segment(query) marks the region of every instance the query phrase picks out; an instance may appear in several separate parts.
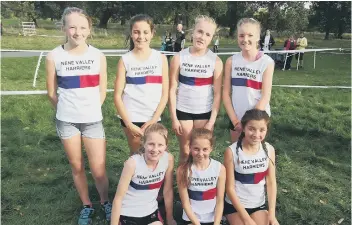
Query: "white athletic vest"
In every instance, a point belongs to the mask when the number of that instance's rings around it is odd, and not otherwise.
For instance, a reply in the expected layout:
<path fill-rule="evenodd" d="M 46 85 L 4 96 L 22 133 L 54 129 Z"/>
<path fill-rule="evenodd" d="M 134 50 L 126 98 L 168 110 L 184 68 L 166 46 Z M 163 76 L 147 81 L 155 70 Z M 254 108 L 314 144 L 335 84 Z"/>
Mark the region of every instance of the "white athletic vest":
<path fill-rule="evenodd" d="M 124 90 L 122 99 L 128 113 L 128 115 L 132 122 L 146 122 L 152 118 L 160 101 L 162 93 L 162 62 L 161 53 L 152 49 L 152 52 L 149 58 L 145 61 L 140 61 L 136 59 L 131 51 L 122 56 L 123 61 L 126 69 L 126 85 Z"/>
<path fill-rule="evenodd" d="M 216 203 L 217 185 L 218 178 L 220 174 L 221 163 L 215 160 L 211 159 L 209 167 L 204 171 L 198 170 L 192 165 L 191 170 L 192 170 L 191 179 L 191 184 L 188 188 L 188 193 L 192 210 L 197 217 L 201 223 L 205 223 L 214 222 L 214 216 Z M 184 210 L 182 218 L 187 221 L 190 221 L 188 217 Z"/>
<path fill-rule="evenodd" d="M 240 200 L 241 204 L 246 208 L 254 208 L 259 207 L 265 203 L 265 178 L 268 172 L 269 160 L 261 144 L 259 151 L 254 155 L 248 155 L 244 153 L 241 147 L 239 147 L 237 156 L 236 151 L 237 141 L 230 146 L 232 152 L 234 161 L 235 169 L 235 189 L 236 193 Z M 226 194 L 225 200 L 228 204 L 233 204 Z M 266 145 L 269 152 L 269 146 L 270 146 L 267 142 Z M 240 162 L 240 166 L 237 162 L 239 156 Z"/>
<path fill-rule="evenodd" d="M 101 121 L 103 117 L 102 117 L 100 97 L 99 87 L 100 71 L 100 62 L 101 52 L 97 49 L 90 45 L 87 50 L 83 55 L 76 56 L 70 54 L 62 48 L 63 46 L 56 47 L 52 52 L 56 70 L 58 90 L 58 100 L 56 118 L 61 121 L 77 123 L 87 123 Z"/>
<path fill-rule="evenodd" d="M 158 209 L 158 205 L 157 198 L 159 190 L 164 180 L 165 173 L 168 167 L 168 153 L 166 151 L 160 159 L 156 169 L 153 171 L 149 168 L 147 166 L 143 155 L 138 154 L 131 156 L 136 162 L 136 169 L 124 198 L 123 198 L 121 210 L 121 215 L 133 217 L 143 217 L 149 215 Z"/>
<path fill-rule="evenodd" d="M 241 120 L 246 111 L 254 108 L 257 103 L 261 99 L 262 95 L 261 91 L 262 85 L 263 74 L 269 64 L 274 63 L 271 57 L 267 55 L 263 54 L 260 58 L 253 62 L 249 62 L 244 59 L 241 52 L 232 56 L 231 80 L 232 88 L 232 104 L 235 110 L 237 118 Z M 269 116 L 271 115 L 270 109 L 270 105 L 268 104 L 265 109 Z"/>
<path fill-rule="evenodd" d="M 180 65 L 179 84 L 177 94 L 177 102 L 176 107 L 179 111 L 195 114 L 200 114 L 209 112 L 212 110 L 213 98 L 213 77 L 215 66 L 217 56 L 210 50 L 203 56 L 191 56 L 189 48 L 180 51 Z"/>

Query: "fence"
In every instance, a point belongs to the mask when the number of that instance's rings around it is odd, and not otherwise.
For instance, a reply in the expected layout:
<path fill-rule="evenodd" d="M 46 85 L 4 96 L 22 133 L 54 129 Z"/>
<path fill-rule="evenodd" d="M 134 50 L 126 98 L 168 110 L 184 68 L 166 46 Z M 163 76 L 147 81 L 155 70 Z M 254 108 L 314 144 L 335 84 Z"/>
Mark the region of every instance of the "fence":
<path fill-rule="evenodd" d="M 28 36 L 27 35 L 29 36 L 36 35 L 36 27 L 34 22 L 22 22 L 22 32 L 24 36 Z"/>

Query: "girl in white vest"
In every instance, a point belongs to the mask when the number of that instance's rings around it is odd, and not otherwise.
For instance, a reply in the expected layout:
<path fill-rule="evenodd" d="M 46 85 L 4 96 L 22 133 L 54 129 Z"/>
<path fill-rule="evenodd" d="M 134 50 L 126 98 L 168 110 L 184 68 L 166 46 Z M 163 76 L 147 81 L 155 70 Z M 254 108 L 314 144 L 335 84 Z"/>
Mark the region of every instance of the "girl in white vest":
<path fill-rule="evenodd" d="M 66 35 L 66 43 L 57 47 L 48 54 L 46 60 L 47 85 L 48 95 L 51 102 L 56 110 L 56 126 L 57 132 L 63 144 L 67 156 L 71 166 L 74 183 L 83 204 L 83 206 L 78 223 L 82 225 L 90 223 L 94 210 L 88 194 L 88 187 L 81 145 L 82 139 L 88 157 L 90 168 L 100 196 L 100 201 L 106 215 L 106 218 L 109 222 L 111 214 L 111 204 L 108 200 L 108 180 L 105 168 L 106 146 L 104 129 L 103 129 L 101 108 L 106 96 L 107 74 L 106 58 L 100 51 L 92 46 L 87 44 L 86 40 L 90 33 L 92 22 L 88 15 L 81 9 L 73 7 L 69 7 L 65 9 L 62 17 L 63 29 Z"/>
<path fill-rule="evenodd" d="M 177 225 L 173 218 L 173 172 L 174 160 L 172 155 L 167 152 L 167 129 L 162 125 L 158 123 L 149 126 L 145 130 L 143 139 L 144 141 L 143 146 L 138 153 L 132 156 L 125 162 L 113 203 L 111 225 L 146 225 L 150 224 L 157 225 L 162 225 L 162 219 L 158 210 L 158 204 L 157 200 L 158 192 L 164 182 L 163 194 L 165 200 L 167 224 Z"/>
<path fill-rule="evenodd" d="M 180 158 L 179 162 L 185 161 L 189 152 L 189 140 L 192 128 L 205 128 L 211 130 L 213 129 L 220 106 L 221 96 L 222 70 L 223 65 L 221 59 L 208 48 L 211 41 L 216 30 L 216 23 L 212 18 L 205 16 L 198 16 L 195 20 L 195 25 L 192 36 L 193 38 L 193 45 L 183 50 L 174 56 L 170 65 L 170 92 L 169 107 L 172 123 L 172 127 L 179 139 L 180 151 Z"/>
<path fill-rule="evenodd" d="M 177 172 L 177 184 L 184 211 L 182 217 L 184 224 L 203 225 L 218 225 L 220 224 L 223 212 L 226 172 L 224 166 L 219 162 L 209 157 L 212 150 L 213 150 L 215 139 L 212 135 L 212 131 L 202 128 L 192 130 L 190 142 L 190 154 L 186 162 L 179 166 Z"/>
<path fill-rule="evenodd" d="M 120 117 L 120 121 L 127 138 L 131 155 L 140 148 L 141 138 L 146 128 L 150 125 L 158 122 L 163 111 L 167 103 L 169 83 L 168 76 L 168 64 L 166 56 L 157 51 L 150 48 L 150 43 L 153 37 L 155 30 L 152 18 L 147 15 L 140 14 L 133 17 L 130 22 L 130 51 L 121 57 L 117 66 L 117 72 L 115 86 L 114 102 Z"/>
<path fill-rule="evenodd" d="M 236 141 L 241 133 L 242 129 L 240 121 L 242 117 L 247 110 L 255 108 L 266 111 L 270 115 L 270 106 L 269 104 L 271 96 L 272 83 L 274 68 L 274 62 L 270 56 L 266 55 L 259 51 L 260 29 L 260 23 L 254 19 L 250 18 L 244 18 L 239 21 L 237 25 L 237 34 L 239 47 L 241 48 L 241 52 L 234 55 L 228 58 L 225 65 L 223 95 L 223 103 L 227 112 L 230 121 L 229 125 L 232 143 Z"/>
<path fill-rule="evenodd" d="M 274 147 L 264 141 L 267 131 L 269 123 L 269 115 L 264 111 L 256 109 L 250 109 L 244 115 L 241 121 L 243 129 L 238 141 L 234 143 L 225 151 L 224 160 L 224 164 L 226 168 L 226 194 L 224 206 L 224 214 L 231 225 L 279 225 L 275 214 L 276 208 L 276 202 L 277 190 L 275 166 L 275 152 Z M 268 207 L 265 198 L 266 192 L 268 197 Z"/>

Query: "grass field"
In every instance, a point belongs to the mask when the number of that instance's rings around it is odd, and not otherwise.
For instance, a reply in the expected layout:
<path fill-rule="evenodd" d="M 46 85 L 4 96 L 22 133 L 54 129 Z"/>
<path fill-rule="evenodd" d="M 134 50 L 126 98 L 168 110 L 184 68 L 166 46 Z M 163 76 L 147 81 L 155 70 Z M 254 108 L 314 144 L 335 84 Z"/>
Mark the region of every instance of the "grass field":
<path fill-rule="evenodd" d="M 276 148 L 278 189 L 277 214 L 280 225 L 316 225 L 351 224 L 351 180 L 351 89 L 295 89 L 274 87 L 271 100 L 272 112 L 272 123 L 267 140 Z M 1 176 L 2 182 L 1 203 L 2 225 L 33 224 L 76 224 L 81 204 L 73 185 L 70 169 L 61 144 L 56 134 L 54 120 L 55 114 L 45 95 L 33 96 L 1 96 L 2 107 L 1 112 Z M 313 54 L 305 54 L 305 68 L 301 70 L 282 71 L 275 70 L 273 84 L 330 85 L 351 86 L 351 55 L 317 54 L 317 68 L 313 70 Z M 112 93 L 109 93 L 103 107 L 104 121 L 107 143 L 107 169 L 110 182 L 109 192 L 111 199 L 114 195 L 123 164 L 128 156 L 127 142 L 115 113 Z M 32 83 L 37 57 L 28 58 L 1 58 L 1 90 L 33 90 Z M 212 156 L 222 162 L 224 149 L 229 145 L 228 121 L 224 109 L 222 108 L 215 126 L 216 146 Z M 117 57 L 108 57 L 108 87 L 112 89 L 115 77 Z M 169 150 L 178 158 L 178 146 L 175 134 L 170 133 Z M 44 63 L 39 72 L 36 89 L 45 90 Z M 89 186 L 91 197 L 97 207 L 99 198 L 89 173 Z M 2 48 L 8 48 L 10 44 L 18 48 L 23 48 L 22 42 L 16 43 L 17 38 L 3 43 Z M 166 109 L 163 118 L 164 123 L 170 130 L 171 122 Z M 94 224 L 104 224 L 100 212 L 94 218 Z M 328 43 L 333 47 L 340 45 L 350 47 L 341 42 Z M 37 43 L 34 37 L 26 45 Z M 323 44 L 318 47 L 328 47 Z M 296 65 L 294 59 L 291 65 Z"/>

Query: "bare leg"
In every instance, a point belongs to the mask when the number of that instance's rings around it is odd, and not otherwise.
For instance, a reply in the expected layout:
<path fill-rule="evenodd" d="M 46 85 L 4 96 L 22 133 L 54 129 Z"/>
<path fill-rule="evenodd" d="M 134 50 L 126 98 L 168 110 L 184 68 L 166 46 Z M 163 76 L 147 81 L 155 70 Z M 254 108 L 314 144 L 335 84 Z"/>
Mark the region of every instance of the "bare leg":
<path fill-rule="evenodd" d="M 230 225 L 244 225 L 244 224 L 239 214 L 240 213 L 231 213 L 233 214 L 226 215 L 227 220 Z"/>
<path fill-rule="evenodd" d="M 179 164 L 183 163 L 187 158 L 189 154 L 189 144 L 191 132 L 193 128 L 193 121 L 191 120 L 180 120 L 180 123 L 182 127 L 183 134 L 180 136 L 178 136 L 179 143 L 180 149 L 179 160 Z"/>
<path fill-rule="evenodd" d="M 259 210 L 249 216 L 255 221 L 255 223 L 258 225 L 269 225 L 268 214 L 269 213 L 265 210 Z"/>
<path fill-rule="evenodd" d="M 141 137 L 134 137 L 127 128 L 123 127 L 123 129 L 127 138 L 128 143 L 130 150 L 130 155 L 135 154 L 133 153 L 137 153 L 141 146 Z"/>
<path fill-rule="evenodd" d="M 109 184 L 106 172 L 106 143 L 105 139 L 99 139 L 85 138 L 84 136 L 83 140 L 87 154 L 91 171 L 94 179 L 96 187 L 100 196 L 100 200 L 102 204 L 103 203 L 108 200 L 108 186 Z"/>
<path fill-rule="evenodd" d="M 85 172 L 84 163 L 84 159 L 82 155 L 81 144 L 81 138 L 80 134 L 79 134 L 67 139 L 62 139 L 62 143 L 63 143 L 66 154 L 72 169 L 72 174 L 75 186 L 78 192 L 83 205 L 91 205 L 91 202 L 89 198 L 88 189 L 87 178 Z"/>

